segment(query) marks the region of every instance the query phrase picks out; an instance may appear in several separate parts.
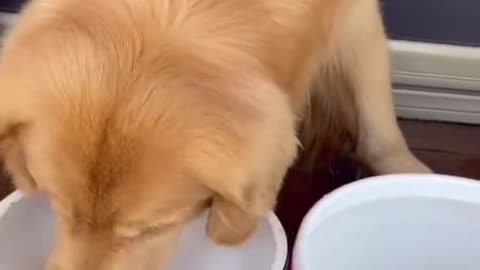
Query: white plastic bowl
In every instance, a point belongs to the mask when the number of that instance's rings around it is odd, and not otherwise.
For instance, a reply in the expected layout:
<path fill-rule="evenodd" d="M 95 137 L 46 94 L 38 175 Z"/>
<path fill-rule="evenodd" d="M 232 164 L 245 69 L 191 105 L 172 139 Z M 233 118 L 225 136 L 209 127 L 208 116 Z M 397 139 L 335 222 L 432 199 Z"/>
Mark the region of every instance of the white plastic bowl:
<path fill-rule="evenodd" d="M 326 196 L 315 205 L 303 221 L 295 246 L 292 261 L 294 270 L 480 270 L 480 183 L 474 180 L 440 175 L 392 175 L 367 179 L 343 187 Z"/>
<path fill-rule="evenodd" d="M 184 235 L 185 239 L 181 245 L 177 256 L 169 270 L 226 270 L 283 270 L 286 264 L 287 252 L 287 242 L 285 232 L 277 217 L 272 213 L 261 226 L 255 236 L 247 244 L 240 248 L 226 248 L 215 245 L 205 236 L 206 215 L 193 221 L 191 225 L 187 228 Z M 46 199 L 40 196 L 33 196 L 25 197 L 19 192 L 15 192 L 0 203 L 0 270 L 42 270 L 51 249 L 54 235 L 55 219 Z"/>

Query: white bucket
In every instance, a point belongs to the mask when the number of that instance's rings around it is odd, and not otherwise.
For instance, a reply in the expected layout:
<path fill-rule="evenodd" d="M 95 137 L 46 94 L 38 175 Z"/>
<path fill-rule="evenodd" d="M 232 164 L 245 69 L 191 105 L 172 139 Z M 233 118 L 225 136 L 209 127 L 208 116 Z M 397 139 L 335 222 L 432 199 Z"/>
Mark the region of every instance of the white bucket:
<path fill-rule="evenodd" d="M 285 231 L 276 216 L 272 212 L 260 227 L 255 236 L 245 245 L 239 248 L 226 248 L 215 245 L 205 235 L 206 215 L 195 220 L 187 228 L 178 254 L 169 270 L 283 270 L 286 264 L 287 252 L 287 243 Z M 33 196 L 25 197 L 19 192 L 15 192 L 0 203 L 0 270 L 43 270 L 46 260 L 51 249 L 54 236 L 55 219 L 46 199 L 40 196 Z"/>
<path fill-rule="evenodd" d="M 348 185 L 326 196 L 313 207 L 303 222 L 296 242 L 292 259 L 294 270 L 480 270 L 480 182 L 468 179 L 437 175 L 392 175 L 371 178 Z"/>

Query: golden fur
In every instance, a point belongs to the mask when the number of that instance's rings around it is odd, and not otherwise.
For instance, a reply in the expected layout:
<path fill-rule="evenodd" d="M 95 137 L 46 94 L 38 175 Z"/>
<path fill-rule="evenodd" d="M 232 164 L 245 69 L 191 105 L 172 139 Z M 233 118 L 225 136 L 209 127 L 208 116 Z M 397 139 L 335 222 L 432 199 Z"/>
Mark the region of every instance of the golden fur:
<path fill-rule="evenodd" d="M 225 244 L 239 244 L 246 240 L 259 222 L 273 207 L 285 173 L 297 157 L 298 136 L 304 148 L 319 155 L 336 152 L 347 139 L 355 146 L 359 159 L 378 173 L 409 172 L 429 172 L 427 168 L 411 155 L 397 126 L 391 96 L 386 41 L 376 0 L 117 0 L 33 0 L 24 10 L 17 26 L 5 44 L 0 66 L 0 150 L 18 187 L 28 191 L 38 189 L 48 195 L 59 218 L 60 226 L 55 250 L 50 260 L 50 270 L 99 270 L 156 269 L 167 264 L 182 226 L 208 206 L 211 210 L 207 231 L 214 241 Z"/>

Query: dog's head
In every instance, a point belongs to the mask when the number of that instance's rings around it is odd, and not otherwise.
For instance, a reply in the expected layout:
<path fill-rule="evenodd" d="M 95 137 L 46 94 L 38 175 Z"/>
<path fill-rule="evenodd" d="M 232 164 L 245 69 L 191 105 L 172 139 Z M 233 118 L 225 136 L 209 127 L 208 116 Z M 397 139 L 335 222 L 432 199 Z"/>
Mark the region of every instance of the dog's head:
<path fill-rule="evenodd" d="M 273 205 L 285 171 L 294 158 L 296 150 L 294 119 L 285 96 L 272 84 L 253 75 L 247 80 L 228 65 L 230 58 L 221 59 L 221 51 L 210 52 L 208 59 L 196 53 L 194 46 L 178 47 L 164 39 L 150 40 L 134 31 L 121 20 L 91 24 L 89 18 L 78 18 L 73 14 L 62 14 L 68 21 L 57 20 L 55 27 L 39 18 L 24 18 L 6 46 L 0 69 L 0 149 L 8 168 L 21 187 L 40 191 L 47 195 L 58 217 L 59 228 L 54 252 L 50 260 L 51 270 L 96 270 L 155 269 L 167 262 L 184 226 L 206 208 L 211 208 L 207 231 L 214 240 L 226 244 L 238 244 L 246 240 Z"/>

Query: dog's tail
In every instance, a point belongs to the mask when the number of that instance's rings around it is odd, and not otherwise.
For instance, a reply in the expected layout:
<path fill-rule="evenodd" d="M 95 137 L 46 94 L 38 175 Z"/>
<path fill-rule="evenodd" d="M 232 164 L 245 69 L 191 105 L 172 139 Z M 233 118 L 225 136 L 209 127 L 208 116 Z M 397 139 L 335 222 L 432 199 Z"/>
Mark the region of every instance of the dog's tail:
<path fill-rule="evenodd" d="M 325 67 L 313 84 L 307 102 L 305 113 L 299 131 L 299 136 L 302 146 L 301 154 L 298 165 L 302 168 L 311 170 L 319 164 L 329 166 L 337 157 L 344 156 L 354 153 L 357 144 L 358 126 L 356 111 L 355 98 L 352 84 L 342 74 L 339 68 Z"/>

